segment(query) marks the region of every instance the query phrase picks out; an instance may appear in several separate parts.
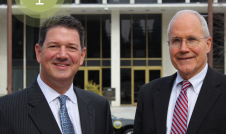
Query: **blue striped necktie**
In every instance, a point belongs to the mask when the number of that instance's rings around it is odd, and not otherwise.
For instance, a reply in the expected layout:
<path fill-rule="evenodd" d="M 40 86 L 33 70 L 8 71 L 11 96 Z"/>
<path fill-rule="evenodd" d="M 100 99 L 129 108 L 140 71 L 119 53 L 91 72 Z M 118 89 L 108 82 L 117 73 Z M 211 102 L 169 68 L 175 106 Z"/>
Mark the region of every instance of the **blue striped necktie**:
<path fill-rule="evenodd" d="M 187 128 L 187 123 L 188 107 L 188 103 L 187 90 L 191 84 L 190 83 L 189 81 L 185 80 L 183 81 L 182 82 L 182 88 L 180 94 L 177 99 L 175 106 L 173 115 L 173 119 L 171 129 L 171 133 L 169 134 L 186 134 Z"/>
<path fill-rule="evenodd" d="M 63 134 L 75 134 L 75 133 L 72 122 L 71 121 L 68 114 L 66 104 L 67 96 L 65 95 L 60 95 L 60 97 L 58 97 L 58 98 L 60 102 L 60 119 L 62 131 Z"/>

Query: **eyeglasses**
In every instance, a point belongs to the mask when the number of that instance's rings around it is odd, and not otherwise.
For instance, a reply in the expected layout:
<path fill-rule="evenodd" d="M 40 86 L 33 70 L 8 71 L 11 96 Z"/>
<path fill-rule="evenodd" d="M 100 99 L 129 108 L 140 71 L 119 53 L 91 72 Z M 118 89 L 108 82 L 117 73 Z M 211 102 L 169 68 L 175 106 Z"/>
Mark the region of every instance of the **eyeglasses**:
<path fill-rule="evenodd" d="M 206 39 L 207 37 L 202 38 L 192 37 L 188 37 L 187 39 L 175 38 L 173 38 L 168 41 L 167 40 L 169 47 L 173 48 L 177 48 L 181 47 L 182 41 L 183 40 L 185 40 L 188 47 L 190 48 L 198 45 L 200 41 L 200 39 Z"/>

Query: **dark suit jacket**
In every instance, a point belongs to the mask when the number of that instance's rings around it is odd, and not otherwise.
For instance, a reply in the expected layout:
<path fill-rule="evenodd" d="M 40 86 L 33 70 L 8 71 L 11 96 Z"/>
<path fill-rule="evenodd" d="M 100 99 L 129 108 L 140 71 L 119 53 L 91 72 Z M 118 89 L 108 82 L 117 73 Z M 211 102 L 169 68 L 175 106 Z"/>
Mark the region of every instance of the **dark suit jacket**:
<path fill-rule="evenodd" d="M 61 132 L 49 106 L 36 80 L 31 86 L 23 90 L 13 94 L 5 96 L 0 99 L 0 134 L 61 134 Z M 110 110 L 109 103 L 106 99 L 92 92 L 87 91 L 74 87 L 74 92 L 76 93 L 79 111 L 81 124 L 82 134 L 113 134 L 113 127 L 112 123 Z"/>
<path fill-rule="evenodd" d="M 186 134 L 226 134 L 226 76 L 222 74 L 216 72 L 208 66 L 208 70 L 205 78 L 204 79 L 202 87 L 196 102 L 194 110 L 192 114 Z M 176 72 L 174 75 L 167 77 L 158 79 L 151 82 L 141 87 L 139 94 L 137 105 L 136 116 L 135 114 L 134 134 L 166 134 L 166 127 L 167 113 L 170 96 L 174 81 L 177 75 Z"/>

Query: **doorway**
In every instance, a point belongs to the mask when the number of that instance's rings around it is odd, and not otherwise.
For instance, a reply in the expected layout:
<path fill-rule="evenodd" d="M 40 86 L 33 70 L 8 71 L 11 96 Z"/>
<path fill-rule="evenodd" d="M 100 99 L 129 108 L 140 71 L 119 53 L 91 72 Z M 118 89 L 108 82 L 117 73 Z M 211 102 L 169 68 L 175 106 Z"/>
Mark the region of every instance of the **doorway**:
<path fill-rule="evenodd" d="M 161 77 L 161 70 L 159 69 L 142 68 L 133 68 L 132 71 L 132 75 L 131 79 L 132 83 L 131 86 L 132 98 L 131 102 L 134 106 L 135 104 L 136 106 L 137 102 L 139 91 L 141 87 L 142 86 L 147 83 L 148 83 L 153 80 Z"/>
<path fill-rule="evenodd" d="M 90 68 L 86 68 L 82 69 L 84 68 L 79 69 L 75 76 L 74 75 L 74 80 L 73 82 L 74 86 L 79 88 L 84 89 L 86 88 L 86 84 L 91 81 L 96 84 L 99 85 L 100 85 L 100 90 L 102 90 L 102 79 L 101 75 L 102 77 L 102 72 L 101 68 L 97 67 L 96 68 L 94 67 Z"/>

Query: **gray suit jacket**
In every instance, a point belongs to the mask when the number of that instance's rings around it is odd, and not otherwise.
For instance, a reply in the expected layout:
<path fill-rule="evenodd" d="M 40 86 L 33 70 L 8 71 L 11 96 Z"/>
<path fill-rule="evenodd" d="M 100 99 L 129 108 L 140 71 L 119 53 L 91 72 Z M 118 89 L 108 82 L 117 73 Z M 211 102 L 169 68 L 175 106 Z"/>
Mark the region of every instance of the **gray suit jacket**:
<path fill-rule="evenodd" d="M 0 134 L 61 134 L 61 132 L 56 121 L 48 104 L 36 80 L 31 86 L 23 90 L 13 94 L 5 96 L 0 99 Z M 106 99 L 92 92 L 87 91 L 74 87 L 74 91 L 77 97 L 78 104 L 81 124 L 82 134 L 113 134 L 113 129 L 110 110 L 109 103 Z"/>
<path fill-rule="evenodd" d="M 203 84 L 195 105 L 189 124 L 187 130 L 186 134 L 226 134 L 226 76 L 215 71 L 208 66 L 208 70 L 203 82 Z M 176 73 L 173 75 L 168 77 L 157 79 L 141 87 L 139 94 L 136 113 L 135 117 L 134 130 L 134 134 L 166 134 L 166 122 L 168 106 L 171 92 L 173 84 L 177 74 Z"/>

